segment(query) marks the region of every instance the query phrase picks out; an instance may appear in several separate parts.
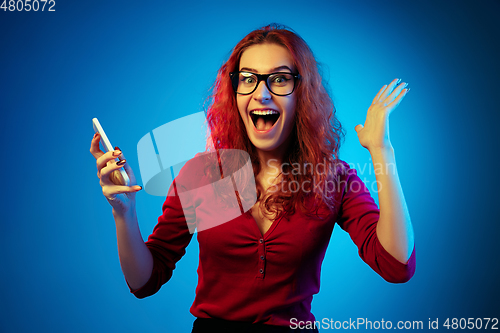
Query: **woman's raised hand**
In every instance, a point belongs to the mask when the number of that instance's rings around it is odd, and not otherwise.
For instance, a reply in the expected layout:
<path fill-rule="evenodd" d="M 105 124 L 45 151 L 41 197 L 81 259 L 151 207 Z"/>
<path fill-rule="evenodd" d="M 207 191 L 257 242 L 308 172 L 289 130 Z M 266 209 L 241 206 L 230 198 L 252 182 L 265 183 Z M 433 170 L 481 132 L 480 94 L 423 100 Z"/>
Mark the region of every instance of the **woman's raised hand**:
<path fill-rule="evenodd" d="M 91 144 L 90 151 L 96 160 L 97 168 L 97 175 L 100 180 L 100 184 L 104 195 L 113 208 L 114 212 L 120 214 L 124 214 L 135 208 L 135 193 L 143 188 L 140 186 L 136 185 L 136 180 L 132 170 L 117 147 L 115 151 L 104 152 L 100 150 L 99 145 L 100 136 L 97 132 L 93 138 Z M 125 186 L 122 178 L 118 170 L 123 167 L 130 178 L 130 186 Z M 117 162 L 114 160 L 119 157 L 121 160 Z"/>
<path fill-rule="evenodd" d="M 371 151 L 378 149 L 392 148 L 389 136 L 389 124 L 388 119 L 390 114 L 400 103 L 410 89 L 406 88 L 408 84 L 399 79 L 395 79 L 388 85 L 384 85 L 375 97 L 371 105 L 368 110 L 366 119 L 364 125 L 358 124 L 355 128 L 361 145 Z"/>

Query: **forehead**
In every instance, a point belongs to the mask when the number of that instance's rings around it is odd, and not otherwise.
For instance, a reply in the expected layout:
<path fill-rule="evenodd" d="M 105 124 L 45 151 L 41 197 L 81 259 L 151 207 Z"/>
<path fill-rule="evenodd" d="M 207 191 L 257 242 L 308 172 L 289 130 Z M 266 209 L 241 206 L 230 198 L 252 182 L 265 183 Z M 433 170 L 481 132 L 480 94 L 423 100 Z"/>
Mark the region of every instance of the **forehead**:
<path fill-rule="evenodd" d="M 259 44 L 248 47 L 242 54 L 240 59 L 239 70 L 243 68 L 251 69 L 258 73 L 268 73 L 279 67 L 286 66 L 291 70 L 294 71 L 293 59 L 288 49 L 280 45 L 276 44 L 264 43 L 266 44 Z"/>

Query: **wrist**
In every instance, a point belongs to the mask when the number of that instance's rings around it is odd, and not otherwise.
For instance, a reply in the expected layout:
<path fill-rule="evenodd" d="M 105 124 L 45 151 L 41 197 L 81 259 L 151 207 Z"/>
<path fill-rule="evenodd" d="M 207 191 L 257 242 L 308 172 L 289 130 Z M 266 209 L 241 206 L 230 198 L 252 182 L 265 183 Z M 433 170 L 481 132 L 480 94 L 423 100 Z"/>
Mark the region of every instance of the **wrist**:
<path fill-rule="evenodd" d="M 382 147 L 380 147 L 369 149 L 369 152 L 372 157 L 372 159 L 377 158 L 377 159 L 381 157 L 383 158 L 392 157 L 394 156 L 394 150 L 393 146 L 389 144 L 389 145 Z"/>
<path fill-rule="evenodd" d="M 126 207 L 121 207 L 117 208 L 113 207 L 112 209 L 112 213 L 115 219 L 126 220 L 136 218 L 136 213 L 135 204 L 134 204 L 130 206 L 125 208 Z"/>
<path fill-rule="evenodd" d="M 396 169 L 396 162 L 395 157 L 394 150 L 391 145 L 388 147 L 380 148 L 378 149 L 370 150 L 371 159 L 373 164 L 375 168 L 375 174 L 378 175 L 383 171 L 381 170 Z M 381 173 L 384 174 L 389 171 L 387 171 Z"/>

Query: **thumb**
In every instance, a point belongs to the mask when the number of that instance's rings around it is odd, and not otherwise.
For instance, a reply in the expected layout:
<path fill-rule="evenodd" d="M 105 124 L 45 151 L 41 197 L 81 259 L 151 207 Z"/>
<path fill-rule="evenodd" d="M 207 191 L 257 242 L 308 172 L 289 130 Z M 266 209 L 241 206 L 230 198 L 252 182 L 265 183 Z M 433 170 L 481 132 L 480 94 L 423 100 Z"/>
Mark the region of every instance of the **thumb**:
<path fill-rule="evenodd" d="M 359 131 L 363 129 L 364 126 L 360 124 L 359 124 L 355 126 L 355 130 L 358 134 L 359 132 Z"/>

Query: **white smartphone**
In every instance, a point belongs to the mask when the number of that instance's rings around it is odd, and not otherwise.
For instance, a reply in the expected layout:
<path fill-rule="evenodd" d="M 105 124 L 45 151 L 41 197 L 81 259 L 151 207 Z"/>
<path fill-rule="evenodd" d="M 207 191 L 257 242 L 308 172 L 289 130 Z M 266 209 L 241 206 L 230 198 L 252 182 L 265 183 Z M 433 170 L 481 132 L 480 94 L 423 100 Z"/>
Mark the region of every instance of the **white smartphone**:
<path fill-rule="evenodd" d="M 100 142 L 105 152 L 111 151 L 115 150 L 104 131 L 97 118 L 93 118 L 92 120 L 93 126 L 95 132 L 100 134 Z M 126 172 L 122 167 L 118 170 L 123 179 L 126 186 L 130 186 L 130 180 Z M 119 161 L 118 157 L 117 159 L 116 157 L 115 161 Z"/>

